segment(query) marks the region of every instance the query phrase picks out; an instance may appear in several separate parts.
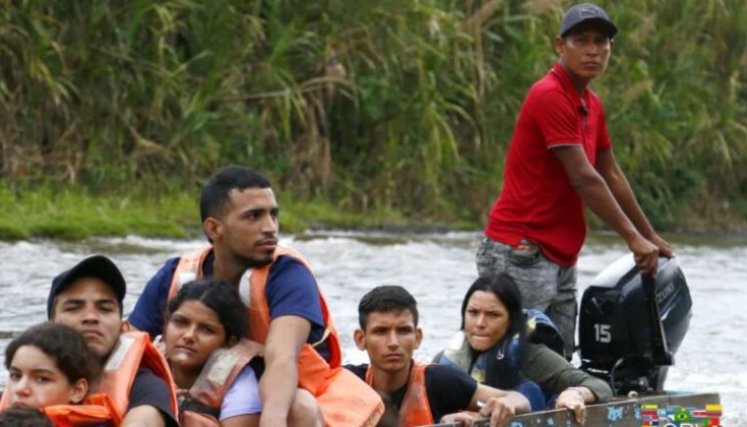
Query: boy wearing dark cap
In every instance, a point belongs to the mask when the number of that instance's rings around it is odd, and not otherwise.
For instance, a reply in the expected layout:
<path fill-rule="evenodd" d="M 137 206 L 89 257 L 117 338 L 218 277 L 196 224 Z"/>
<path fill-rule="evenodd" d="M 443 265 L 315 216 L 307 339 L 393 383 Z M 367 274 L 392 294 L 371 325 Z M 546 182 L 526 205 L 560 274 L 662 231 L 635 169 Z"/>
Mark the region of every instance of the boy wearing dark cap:
<path fill-rule="evenodd" d="M 127 325 L 122 319 L 122 304 L 126 291 L 126 283 L 120 271 L 108 257 L 97 255 L 85 259 L 71 269 L 60 274 L 53 280 L 47 303 L 47 313 L 50 321 L 71 326 L 81 333 L 89 346 L 105 363 L 103 376 L 97 391 L 109 394 L 123 419 L 121 426 L 156 426 L 177 425 L 175 415 L 175 393 L 166 363 L 152 344 L 147 334 L 136 332 L 123 333 Z"/>
<path fill-rule="evenodd" d="M 673 253 L 668 243 L 656 233 L 638 204 L 625 176 L 616 162 L 608 133 L 603 105 L 599 97 L 588 87 L 591 81 L 603 73 L 607 66 L 617 29 L 603 9 L 595 4 L 584 3 L 573 6 L 566 11 L 553 45 L 559 60 L 548 73 L 531 87 L 521 107 L 506 159 L 502 191 L 492 208 L 485 230 L 485 237 L 477 253 L 477 268 L 481 276 L 494 277 L 503 272 L 512 276 L 520 288 L 527 307 L 543 310 L 557 325 L 565 342 L 566 357 L 570 358 L 574 348 L 576 314 L 576 261 L 585 238 L 584 204 L 596 213 L 624 239 L 643 274 L 656 274 L 659 255 L 670 257 Z"/>

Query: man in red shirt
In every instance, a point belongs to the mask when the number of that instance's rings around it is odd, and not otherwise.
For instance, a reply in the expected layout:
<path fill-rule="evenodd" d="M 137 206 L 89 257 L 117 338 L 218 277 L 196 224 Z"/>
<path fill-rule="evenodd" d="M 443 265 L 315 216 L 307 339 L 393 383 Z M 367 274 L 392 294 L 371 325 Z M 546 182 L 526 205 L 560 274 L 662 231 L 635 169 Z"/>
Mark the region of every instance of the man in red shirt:
<path fill-rule="evenodd" d="M 602 101 L 587 85 L 606 70 L 617 29 L 602 8 L 585 2 L 566 10 L 554 47 L 560 57 L 552 69 L 530 89 L 521 108 L 506 160 L 503 189 L 492 209 L 485 231 L 485 238 L 477 253 L 477 267 L 480 275 L 491 277 L 503 272 L 509 273 L 520 286 L 526 307 L 541 309 L 556 323 L 564 339 L 566 357 L 571 357 L 574 347 L 576 313 L 576 261 L 585 237 L 584 204 L 590 208 L 624 238 L 642 272 L 655 275 L 659 255 L 672 256 L 672 249 L 654 230 L 639 206 L 626 178 L 616 163 L 607 129 Z"/>

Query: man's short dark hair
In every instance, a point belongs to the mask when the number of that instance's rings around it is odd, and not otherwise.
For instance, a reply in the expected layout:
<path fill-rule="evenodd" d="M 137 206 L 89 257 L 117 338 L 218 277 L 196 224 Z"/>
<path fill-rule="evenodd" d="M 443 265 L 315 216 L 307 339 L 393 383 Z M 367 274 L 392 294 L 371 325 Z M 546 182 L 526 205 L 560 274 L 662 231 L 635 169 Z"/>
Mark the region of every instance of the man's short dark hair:
<path fill-rule="evenodd" d="M 412 315 L 416 328 L 418 324 L 418 313 L 416 300 L 407 290 L 400 286 L 393 285 L 377 286 L 367 293 L 361 300 L 358 307 L 359 319 L 360 328 L 365 331 L 368 315 L 374 312 L 385 312 L 409 310 Z"/>
<path fill-rule="evenodd" d="M 233 189 L 242 190 L 249 188 L 270 188 L 271 184 L 267 178 L 258 172 L 248 168 L 236 166 L 230 166 L 222 169 L 211 176 L 203 188 L 200 198 L 200 210 L 201 218 L 203 222 L 209 217 L 221 216 L 229 200 L 229 194 Z"/>

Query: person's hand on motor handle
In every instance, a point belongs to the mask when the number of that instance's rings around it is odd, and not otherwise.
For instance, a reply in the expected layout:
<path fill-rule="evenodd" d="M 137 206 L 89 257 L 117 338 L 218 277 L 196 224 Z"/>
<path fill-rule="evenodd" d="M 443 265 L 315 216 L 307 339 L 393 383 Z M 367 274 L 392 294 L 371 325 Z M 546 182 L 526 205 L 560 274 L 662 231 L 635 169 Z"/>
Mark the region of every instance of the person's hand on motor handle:
<path fill-rule="evenodd" d="M 655 233 L 646 239 L 655 245 L 656 245 L 659 251 L 659 255 L 664 257 L 671 258 L 675 256 L 675 254 L 669 243 L 659 236 L 659 235 Z"/>
<path fill-rule="evenodd" d="M 639 235 L 635 239 L 628 243 L 629 248 L 633 253 L 635 262 L 639 267 L 641 274 L 655 277 L 658 265 L 659 250 L 656 245 Z"/>

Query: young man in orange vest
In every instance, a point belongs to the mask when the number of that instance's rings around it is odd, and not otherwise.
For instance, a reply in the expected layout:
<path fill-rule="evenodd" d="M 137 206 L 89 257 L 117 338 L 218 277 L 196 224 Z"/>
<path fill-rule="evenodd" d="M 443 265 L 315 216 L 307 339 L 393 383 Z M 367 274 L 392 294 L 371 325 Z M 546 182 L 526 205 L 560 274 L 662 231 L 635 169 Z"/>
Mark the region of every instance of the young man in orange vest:
<path fill-rule="evenodd" d="M 123 300 L 126 293 L 126 283 L 120 271 L 108 257 L 97 255 L 85 259 L 71 269 L 60 274 L 53 280 L 47 303 L 48 319 L 52 322 L 70 326 L 81 332 L 91 350 L 105 361 L 102 378 L 95 391 L 109 395 L 124 426 L 138 426 L 153 427 L 176 426 L 176 397 L 172 379 L 165 360 L 151 343 L 147 334 L 136 332 L 124 332 L 128 327 L 122 319 Z"/>
<path fill-rule="evenodd" d="M 467 374 L 450 366 L 418 363 L 412 359 L 414 350 L 418 348 L 422 339 L 422 330 L 417 327 L 418 319 L 417 305 L 413 296 L 400 286 L 380 286 L 372 290 L 363 297 L 359 305 L 359 317 L 360 329 L 355 330 L 354 339 L 359 349 L 367 351 L 371 365 L 346 365 L 349 369 L 380 393 L 388 397 L 389 402 L 399 412 L 399 427 L 428 425 L 437 422 L 448 422 L 461 421 L 469 423 L 477 415 L 459 411 L 479 411 L 480 415 L 490 417 L 490 426 L 505 426 L 515 414 L 530 411 L 530 404 L 526 397 L 514 391 L 505 391 L 479 384 Z"/>
<path fill-rule="evenodd" d="M 381 399 L 364 384 L 340 367 L 341 355 L 339 340 L 326 303 L 308 262 L 297 251 L 278 245 L 279 209 L 269 181 L 256 171 L 240 167 L 227 167 L 214 174 L 204 186 L 200 200 L 200 209 L 204 231 L 210 244 L 197 251 L 168 261 L 147 284 L 129 319 L 133 326 L 154 336 L 161 333 L 163 326 L 163 312 L 167 300 L 174 296 L 181 285 L 196 278 L 211 276 L 234 284 L 243 298 L 249 301 L 250 339 L 265 345 L 265 370 L 260 379 L 260 393 L 263 404 L 260 427 L 287 426 L 288 414 L 298 386 L 314 394 L 325 419 L 310 420 L 304 425 L 357 426 L 374 425 L 383 411 Z"/>

